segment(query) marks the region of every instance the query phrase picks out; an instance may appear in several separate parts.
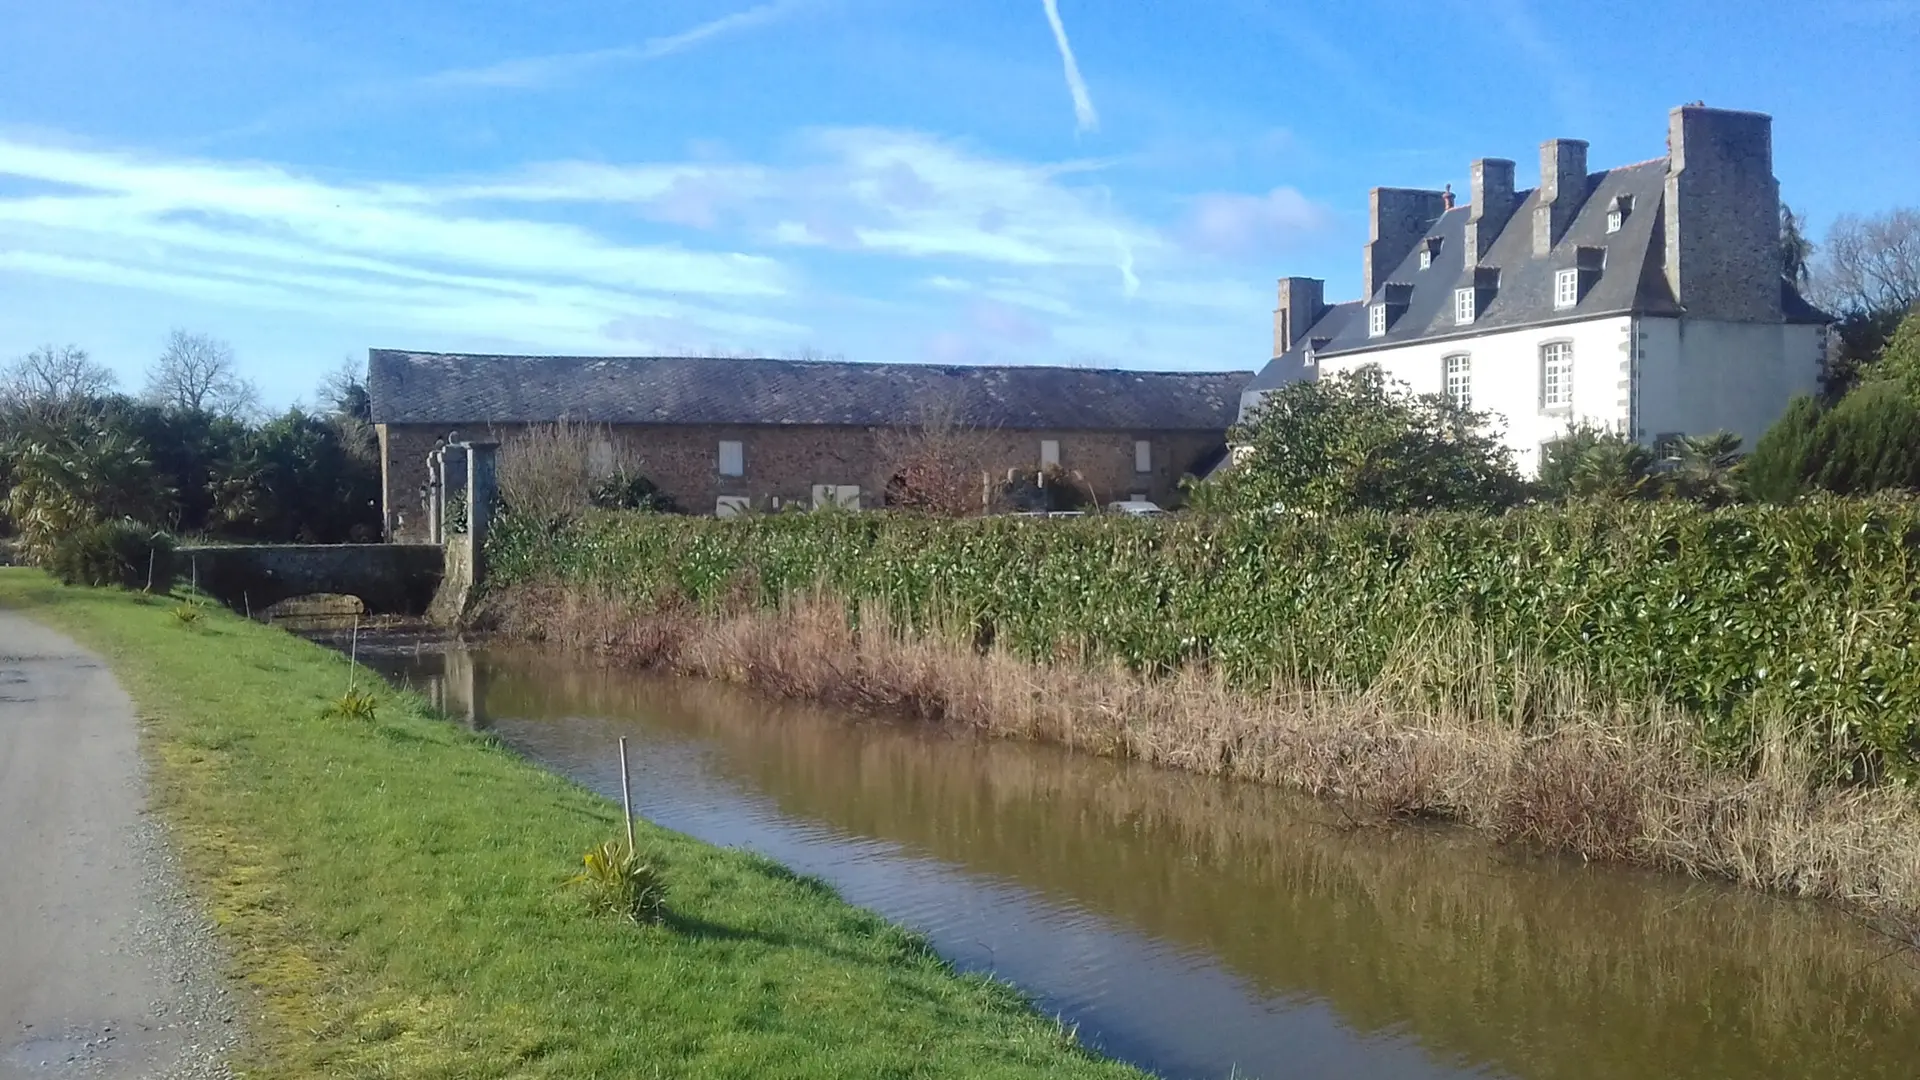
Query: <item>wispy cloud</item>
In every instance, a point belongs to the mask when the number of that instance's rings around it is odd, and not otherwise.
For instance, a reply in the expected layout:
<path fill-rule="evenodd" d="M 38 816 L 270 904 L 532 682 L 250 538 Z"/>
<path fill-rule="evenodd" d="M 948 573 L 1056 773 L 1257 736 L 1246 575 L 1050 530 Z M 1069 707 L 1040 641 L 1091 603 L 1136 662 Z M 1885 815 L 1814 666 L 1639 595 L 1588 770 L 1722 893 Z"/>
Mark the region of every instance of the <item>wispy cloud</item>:
<path fill-rule="evenodd" d="M 39 192 L 0 200 L 0 269 L 61 280 L 116 286 L 227 304 L 519 340 L 590 344 L 614 320 L 645 315 L 702 325 L 711 341 L 801 330 L 775 313 L 797 284 L 788 269 L 765 255 L 692 250 L 680 245 L 619 243 L 578 226 L 459 211 L 431 189 L 405 185 L 348 185 L 324 182 L 271 166 L 174 159 L 28 143 L 0 137 L 0 176 L 38 182 Z"/>
<path fill-rule="evenodd" d="M 1084 80 L 1081 74 L 1059 12 L 1057 0 L 1041 0 L 1063 62 L 1065 77 L 1073 102 L 1078 130 L 1083 132 L 1097 130 L 1099 122 L 1097 114 Z"/>
<path fill-rule="evenodd" d="M 1234 257 L 1276 253 L 1284 250 L 1303 236 L 1324 227 L 1330 218 L 1326 210 L 1292 187 L 1278 187 L 1265 194 L 1211 193 L 1196 197 L 1182 239 L 1193 249 L 1211 254 Z"/>
<path fill-rule="evenodd" d="M 859 339 L 920 342 L 941 327 L 955 335 L 941 355 L 1039 361 L 1083 351 L 1154 363 L 1151 352 L 1120 339 L 1139 329 L 1175 365 L 1207 362 L 1194 343 L 1231 333 L 1239 311 L 1256 339 L 1263 296 L 1241 268 L 1222 268 L 1216 258 L 1260 255 L 1316 221 L 1323 210 L 1287 188 L 1261 195 L 1197 194 L 1188 215 L 1156 223 L 1128 210 L 1107 183 L 1102 159 L 1032 162 L 990 153 L 965 141 L 894 129 L 846 128 L 799 132 L 766 161 L 544 162 L 506 173 L 389 183 L 330 180 L 275 165 L 126 152 L 0 134 L 0 275 L 127 290 L 215 307 L 266 311 L 457 347 L 477 339 L 505 347 L 592 352 L 780 348 L 821 338 L 811 321 L 837 311 L 846 321 L 827 344 Z"/>
<path fill-rule="evenodd" d="M 610 64 L 651 61 L 687 50 L 710 39 L 757 28 L 789 16 L 807 4 L 810 0 L 777 0 L 706 22 L 676 34 L 652 38 L 641 44 L 513 59 L 478 67 L 449 70 L 422 77 L 415 85 L 432 88 L 496 88 L 525 89 L 549 85 Z"/>

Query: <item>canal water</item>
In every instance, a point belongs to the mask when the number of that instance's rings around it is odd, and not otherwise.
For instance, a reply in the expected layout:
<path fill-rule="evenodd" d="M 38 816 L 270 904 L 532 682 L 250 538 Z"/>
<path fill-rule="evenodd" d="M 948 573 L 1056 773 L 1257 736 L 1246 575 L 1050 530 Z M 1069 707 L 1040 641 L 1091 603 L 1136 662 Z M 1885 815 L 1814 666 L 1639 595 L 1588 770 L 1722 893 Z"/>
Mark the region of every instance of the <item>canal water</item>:
<path fill-rule="evenodd" d="M 458 721 L 491 731 L 532 760 L 617 800 L 616 739 L 628 736 L 638 809 L 648 820 L 716 844 L 748 848 L 831 883 L 846 898 L 921 932 L 962 969 L 990 971 L 1027 991 L 1098 1049 L 1170 1077 L 1826 1078 L 1920 1076 L 1920 971 L 1913 957 L 1839 912 L 1731 888 L 1512 852 L 1453 830 L 1359 828 L 1332 807 L 1279 792 L 1019 743 L 986 741 L 774 701 L 725 685 L 633 674 L 536 653 L 426 645 L 379 649 L 362 641 L 361 659 L 438 700 Z"/>

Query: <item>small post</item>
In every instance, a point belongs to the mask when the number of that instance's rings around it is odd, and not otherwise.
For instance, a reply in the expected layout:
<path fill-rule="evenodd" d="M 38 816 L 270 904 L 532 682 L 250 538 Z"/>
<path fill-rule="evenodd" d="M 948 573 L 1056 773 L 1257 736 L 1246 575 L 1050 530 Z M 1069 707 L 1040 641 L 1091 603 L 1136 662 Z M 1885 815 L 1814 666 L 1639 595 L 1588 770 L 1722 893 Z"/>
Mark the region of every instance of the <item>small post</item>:
<path fill-rule="evenodd" d="M 633 821 L 633 812 L 630 789 L 627 749 L 627 738 L 621 735 L 618 740 L 623 806 L 625 812 L 626 832 L 630 855 L 635 849 L 635 839 Z"/>

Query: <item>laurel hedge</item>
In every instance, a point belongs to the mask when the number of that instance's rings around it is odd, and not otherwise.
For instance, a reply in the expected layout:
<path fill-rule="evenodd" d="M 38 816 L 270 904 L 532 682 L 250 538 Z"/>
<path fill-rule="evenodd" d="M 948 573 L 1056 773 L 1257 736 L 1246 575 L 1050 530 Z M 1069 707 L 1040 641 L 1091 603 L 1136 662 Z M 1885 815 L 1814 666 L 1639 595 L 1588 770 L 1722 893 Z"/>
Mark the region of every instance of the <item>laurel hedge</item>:
<path fill-rule="evenodd" d="M 642 606 L 678 599 L 709 607 L 742 601 L 765 604 L 822 585 L 854 601 L 881 602 L 906 625 L 971 628 L 974 637 L 1040 661 L 1065 655 L 1116 660 L 1147 673 L 1202 662 L 1252 690 L 1292 678 L 1362 688 L 1381 676 L 1391 657 L 1432 630 L 1467 626 L 1499 656 L 1581 671 L 1613 694 L 1661 697 L 1701 717 L 1703 745 L 1736 754 L 1752 748 L 1763 710 L 1815 727 L 1837 753 L 1835 768 L 1920 776 L 1920 663 L 1920 502 L 1826 498 L 1787 506 L 1741 506 L 1712 511 L 1674 504 L 1600 503 L 1528 508 L 1497 516 L 1467 515 L 1228 518 L 1223 517 L 943 520 L 883 514 L 820 513 L 720 520 L 649 514 L 596 513 L 556 527 L 504 520 L 490 547 L 495 583 L 549 581 L 623 594 Z"/>

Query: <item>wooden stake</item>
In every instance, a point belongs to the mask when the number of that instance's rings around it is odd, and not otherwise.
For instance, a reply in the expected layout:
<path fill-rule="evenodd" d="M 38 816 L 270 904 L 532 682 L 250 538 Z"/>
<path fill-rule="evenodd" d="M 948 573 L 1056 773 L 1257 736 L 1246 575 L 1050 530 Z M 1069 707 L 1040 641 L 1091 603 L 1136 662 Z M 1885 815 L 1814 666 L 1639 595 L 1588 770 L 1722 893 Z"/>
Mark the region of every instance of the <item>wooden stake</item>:
<path fill-rule="evenodd" d="M 630 855 L 635 851 L 634 818 L 631 798 L 627 752 L 627 739 L 622 735 L 619 739 L 619 755 L 622 786 L 622 796 L 626 822 L 626 831 Z"/>

